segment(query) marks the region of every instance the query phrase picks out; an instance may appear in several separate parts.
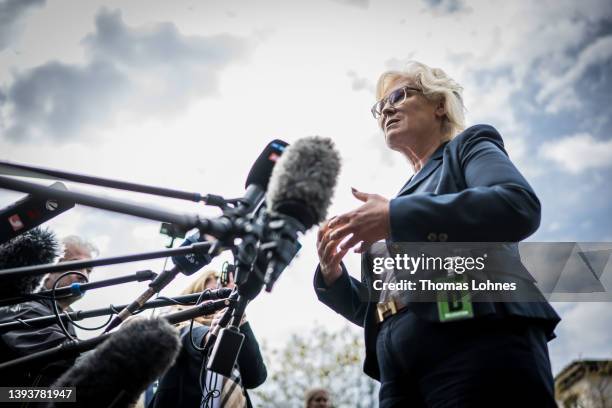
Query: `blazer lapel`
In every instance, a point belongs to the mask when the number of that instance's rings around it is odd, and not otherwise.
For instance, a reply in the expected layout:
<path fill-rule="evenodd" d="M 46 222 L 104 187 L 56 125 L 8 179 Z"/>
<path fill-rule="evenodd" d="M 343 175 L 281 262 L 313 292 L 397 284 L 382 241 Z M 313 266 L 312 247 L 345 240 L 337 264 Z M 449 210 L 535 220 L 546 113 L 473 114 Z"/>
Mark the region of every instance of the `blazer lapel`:
<path fill-rule="evenodd" d="M 397 196 L 405 195 L 411 192 L 424 180 L 435 170 L 441 165 L 442 161 L 444 148 L 447 143 L 444 143 L 434 152 L 425 165 L 417 174 L 415 178 L 414 175 L 401 189 Z"/>

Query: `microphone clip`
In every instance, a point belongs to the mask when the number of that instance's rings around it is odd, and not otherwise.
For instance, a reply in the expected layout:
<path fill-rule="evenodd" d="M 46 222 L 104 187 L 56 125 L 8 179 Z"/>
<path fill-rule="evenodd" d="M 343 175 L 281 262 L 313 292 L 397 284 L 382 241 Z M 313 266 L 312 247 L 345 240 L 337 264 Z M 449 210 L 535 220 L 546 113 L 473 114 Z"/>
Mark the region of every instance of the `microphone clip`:
<path fill-rule="evenodd" d="M 273 286 L 283 271 L 295 256 L 300 249 L 301 245 L 298 240 L 300 234 L 304 233 L 306 229 L 299 221 L 292 217 L 276 213 L 272 213 L 268 217 L 266 225 L 265 236 L 260 245 L 260 251 L 267 262 L 267 267 L 264 280 L 265 287 L 267 292 L 271 292 Z"/>

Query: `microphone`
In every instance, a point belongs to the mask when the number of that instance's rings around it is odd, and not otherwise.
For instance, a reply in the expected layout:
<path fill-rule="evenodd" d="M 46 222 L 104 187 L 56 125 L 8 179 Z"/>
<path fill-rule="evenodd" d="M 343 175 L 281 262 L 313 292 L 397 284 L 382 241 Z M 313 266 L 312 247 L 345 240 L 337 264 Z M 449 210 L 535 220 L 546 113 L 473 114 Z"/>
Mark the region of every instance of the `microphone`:
<path fill-rule="evenodd" d="M 93 185 L 129 191 L 155 195 L 163 197 L 180 199 L 198 202 L 204 201 L 206 197 L 199 193 L 183 191 L 117 180 L 81 174 L 24 164 L 0 160 L 0 174 L 16 175 L 21 176 L 41 178 L 49 178 L 60 179 Z"/>
<path fill-rule="evenodd" d="M 246 181 L 245 186 L 246 191 L 244 197 L 239 200 L 242 205 L 240 211 L 243 216 L 256 207 L 262 200 L 268 187 L 275 165 L 286 149 L 288 143 L 279 139 L 275 139 L 267 145 L 258 157 L 251 168 Z"/>
<path fill-rule="evenodd" d="M 258 157 L 250 169 L 245 185 L 246 190 L 244 196 L 240 198 L 231 200 L 226 200 L 221 204 L 224 211 L 222 216 L 213 220 L 204 220 L 198 227 L 200 232 L 212 235 L 219 239 L 224 240 L 232 239 L 239 234 L 243 234 L 244 220 L 242 218 L 251 213 L 255 213 L 263 201 L 275 164 L 282 155 L 288 143 L 279 139 L 275 139 L 267 145 Z M 232 202 L 236 203 L 234 208 L 227 208 L 227 202 Z"/>
<path fill-rule="evenodd" d="M 0 243 L 6 242 L 12 238 L 42 224 L 54 217 L 74 207 L 75 203 L 65 200 L 48 199 L 38 195 L 30 194 L 0 211 Z M 57 182 L 49 187 L 59 190 L 68 190 L 63 183 Z"/>
<path fill-rule="evenodd" d="M 174 362 L 179 352 L 180 346 L 178 330 L 163 319 L 137 319 L 128 324 L 100 345 L 92 352 L 85 355 L 70 369 L 59 378 L 53 387 L 76 387 L 78 394 L 79 405 L 91 407 L 126 407 L 136 402 L 139 396 L 151 382 L 163 374 Z"/>
<path fill-rule="evenodd" d="M 175 269 L 177 273 L 180 272 L 187 276 L 191 275 L 210 263 L 212 260 L 212 256 L 207 252 L 200 251 L 187 254 L 174 256 L 173 255 L 172 260 L 175 265 L 174 269 Z M 182 247 L 188 246 L 200 242 L 205 242 L 205 240 L 198 231 L 192 235 L 186 238 L 184 242 L 179 246 Z"/>
<path fill-rule="evenodd" d="M 143 310 L 168 306 L 176 305 L 177 302 L 191 305 L 195 305 L 197 301 L 203 302 L 221 300 L 229 298 L 233 289 L 225 288 L 211 290 L 206 290 L 200 293 L 179 296 L 171 298 L 159 298 L 147 302 L 140 308 Z M 16 321 L 11 321 L 4 323 L 0 323 L 0 335 L 16 329 L 25 327 L 34 328 L 43 328 L 53 324 L 57 323 L 57 316 L 53 315 L 49 315 Z M 113 315 L 129 305 L 110 306 L 104 308 L 66 312 L 60 315 L 60 319 L 65 322 L 73 321 L 78 321 L 94 317 Z M 164 315 L 166 319 L 170 315 Z"/>
<path fill-rule="evenodd" d="M 299 140 L 288 148 L 273 169 L 267 193 L 267 211 L 261 213 L 256 224 L 263 225 L 264 237 L 259 247 L 254 266 L 257 270 L 263 260 L 265 271 L 264 282 L 266 291 L 270 292 L 275 282 L 299 250 L 298 234 L 325 220 L 340 169 L 340 158 L 330 138 L 308 137 Z M 205 349 L 214 343 L 207 365 L 207 369 L 229 377 L 245 337 L 238 329 L 239 323 L 249 300 L 255 298 L 261 289 L 261 278 L 257 275 L 255 279 L 237 280 L 239 297 L 232 313 L 230 326 L 214 332 L 207 341 Z M 222 323 L 229 321 L 229 311 L 223 316 Z"/>
<path fill-rule="evenodd" d="M 243 198 L 236 200 L 238 204 L 235 208 L 229 211 L 213 223 L 219 230 L 221 236 L 234 231 L 237 223 L 236 218 L 244 216 L 257 208 L 258 204 L 262 201 L 274 167 L 278 159 L 283 153 L 288 144 L 282 140 L 276 139 L 269 143 L 260 154 L 250 169 L 245 185 L 246 191 Z M 138 298 L 118 314 L 106 328 L 105 333 L 110 331 L 135 312 L 149 299 L 172 281 L 179 272 L 189 276 L 211 262 L 212 256 L 208 253 L 194 253 L 186 256 L 176 256 L 172 258 L 175 267 L 160 274 Z M 181 246 L 188 246 L 206 239 L 198 232 L 186 239 Z"/>
<path fill-rule="evenodd" d="M 76 296 L 83 296 L 86 291 L 93 289 L 101 288 L 119 284 L 137 281 L 140 282 L 154 279 L 158 275 L 150 270 L 142 270 L 130 275 L 122 276 L 93 282 L 83 283 L 75 282 L 68 286 L 60 287 L 55 290 L 48 290 L 40 291 L 35 293 L 23 292 L 19 295 L 4 299 L 0 297 L 0 306 L 16 304 L 30 301 L 35 299 L 46 298 L 52 298 L 59 299 Z"/>
<path fill-rule="evenodd" d="M 289 216 L 295 219 L 303 225 L 306 230 L 326 219 L 341 165 L 340 157 L 331 139 L 316 136 L 299 139 L 294 145 L 290 146 L 273 170 L 267 196 L 267 207 L 269 211 Z"/>
<path fill-rule="evenodd" d="M 39 228 L 35 228 L 16 237 L 0 246 L 0 270 L 9 268 L 45 264 L 53 262 L 58 255 L 59 244 L 53 232 L 48 229 Z M 15 296 L 16 293 L 31 293 L 39 285 L 42 276 L 17 276 L 5 278 L 0 286 L 0 299 Z"/>
<path fill-rule="evenodd" d="M 267 207 L 270 218 L 268 223 L 270 236 L 268 243 L 262 245 L 268 263 L 265 278 L 266 291 L 270 292 L 275 282 L 291 260 L 299 248 L 297 237 L 298 232 L 302 233 L 326 219 L 341 166 L 340 157 L 331 139 L 315 136 L 300 139 L 294 144 L 290 146 L 274 168 L 267 194 Z"/>
<path fill-rule="evenodd" d="M 148 288 L 136 299 L 113 318 L 109 325 L 105 328 L 104 333 L 110 332 L 113 329 L 118 326 L 130 316 L 140 309 L 154 294 L 159 292 L 166 286 L 180 273 L 187 275 L 191 275 L 212 261 L 212 257 L 209 253 L 210 246 L 208 245 L 200 249 L 184 256 L 176 256 L 172 258 L 175 265 L 172 269 L 166 270 L 161 273 L 150 283 Z M 180 247 L 194 247 L 196 244 L 204 242 L 200 238 L 200 234 L 196 233 L 185 240 Z"/>

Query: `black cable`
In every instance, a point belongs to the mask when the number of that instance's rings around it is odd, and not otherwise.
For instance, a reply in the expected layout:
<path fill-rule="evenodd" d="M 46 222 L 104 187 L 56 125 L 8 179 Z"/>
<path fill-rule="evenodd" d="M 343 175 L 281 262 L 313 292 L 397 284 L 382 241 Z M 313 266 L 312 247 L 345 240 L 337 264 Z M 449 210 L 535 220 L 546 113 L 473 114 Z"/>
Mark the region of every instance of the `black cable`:
<path fill-rule="evenodd" d="M 159 299 L 166 300 L 174 304 L 181 306 L 193 306 L 197 304 L 197 301 L 196 303 L 192 302 L 181 302 L 174 299 L 163 296 L 158 296 L 154 299 L 156 300 Z"/>
<path fill-rule="evenodd" d="M 26 294 L 19 294 L 20 297 L 27 297 L 29 301 L 30 300 L 34 300 L 41 299 L 46 300 L 61 299 L 65 299 L 75 295 L 71 294 L 67 294 L 62 296 L 57 297 L 59 296 L 54 297 L 53 295 L 46 295 L 38 293 L 30 293 Z"/>
<path fill-rule="evenodd" d="M 106 322 L 101 325 L 97 327 L 91 328 L 84 327 L 78 324 L 73 321 L 69 314 L 65 314 L 70 322 L 75 326 L 83 330 L 89 331 L 93 331 L 98 330 L 103 328 L 109 324 L 114 314 L 109 315 L 109 317 Z"/>
<path fill-rule="evenodd" d="M 80 272 L 76 271 L 69 271 L 64 273 L 57 278 L 53 284 L 52 291 L 53 300 L 52 305 L 53 303 L 53 311 L 59 326 L 67 338 L 73 341 L 77 339 L 69 333 L 62 320 L 60 316 L 57 300 L 56 293 L 59 281 L 65 276 L 74 274 L 79 275 L 84 278 L 87 283 L 89 278 L 84 274 Z M 66 312 L 65 314 L 69 320 L 69 316 Z"/>
<path fill-rule="evenodd" d="M 132 316 L 138 315 L 139 314 L 143 312 L 144 312 L 145 309 L 140 309 L 138 310 L 133 313 L 132 312 Z"/>
<path fill-rule="evenodd" d="M 22 319 L 20 318 L 15 318 L 14 320 L 20 323 L 26 327 L 29 328 L 34 329 L 35 327 L 31 325 Z"/>
<path fill-rule="evenodd" d="M 194 321 L 196 321 L 194 317 L 190 322 L 189 332 L 188 334 L 192 347 L 196 350 L 200 352 L 204 352 L 205 350 L 206 349 L 195 344 L 192 334 Z M 196 300 L 196 304 L 200 303 L 205 293 L 209 293 L 211 289 L 207 289 L 202 292 L 201 293 L 197 301 Z M 209 330 L 211 329 L 210 327 Z"/>
<path fill-rule="evenodd" d="M 88 282 L 88 278 L 83 273 L 76 271 L 68 271 L 57 278 L 53 285 L 53 291 L 50 299 L 53 299 L 54 313 L 58 322 L 58 324 L 66 336 L 67 337 L 72 340 L 76 340 L 76 338 L 69 333 L 64 325 L 63 321 L 60 317 L 57 302 L 58 299 L 62 299 L 72 297 L 70 296 L 56 298 L 55 293 L 58 283 L 64 276 L 72 274 L 77 274 L 81 276 Z M 86 331 L 93 331 L 101 329 L 108 325 L 112 319 L 113 316 L 119 313 L 113 305 L 109 305 L 111 309 L 114 313 L 110 315 L 108 319 L 102 325 L 95 327 L 86 327 L 76 323 L 67 312 L 64 312 L 64 315 L 69 322 L 76 327 Z M 134 315 L 139 313 L 143 310 L 134 313 Z"/>
<path fill-rule="evenodd" d="M 202 377 L 207 361 L 210 356 L 210 352 L 208 355 L 203 355 L 203 359 L 199 375 L 199 383 L 201 391 L 202 398 L 201 399 L 201 404 L 204 404 L 204 408 L 209 408 L 214 399 L 221 396 L 221 391 L 217 389 L 218 380 L 219 374 L 210 372 L 211 374 L 207 382 L 202 382 Z"/>
<path fill-rule="evenodd" d="M 202 357 L 202 363 L 200 369 L 198 378 L 199 386 L 202 395 L 201 402 L 205 408 L 210 407 L 210 403 L 215 398 L 221 395 L 220 391 L 216 389 L 217 385 L 217 377 L 215 374 L 215 382 L 214 387 L 209 392 L 209 386 L 206 385 L 202 378 L 211 350 L 207 348 L 196 345 L 192 335 L 195 318 L 190 320 L 190 323 L 188 335 L 193 348 L 201 353 Z M 211 290 L 206 288 L 200 295 L 195 304 L 199 304 L 205 294 Z M 212 324 L 209 328 L 209 333 L 212 328 Z M 211 382 L 210 386 L 212 386 L 212 374 L 210 383 Z"/>

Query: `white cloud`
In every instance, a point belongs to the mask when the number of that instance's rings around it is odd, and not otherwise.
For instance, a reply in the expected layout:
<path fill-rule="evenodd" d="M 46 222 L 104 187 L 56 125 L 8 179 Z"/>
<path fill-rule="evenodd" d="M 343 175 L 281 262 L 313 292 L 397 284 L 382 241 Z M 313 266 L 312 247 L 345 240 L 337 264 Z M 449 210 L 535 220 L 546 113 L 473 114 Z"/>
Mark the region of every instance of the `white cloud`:
<path fill-rule="evenodd" d="M 589 134 L 582 133 L 562 138 L 555 142 L 549 142 L 544 144 L 540 147 L 539 154 L 542 157 L 556 162 L 562 169 L 571 173 L 577 174 L 589 169 L 608 167 L 612 164 L 612 140 L 601 141 L 594 138 Z"/>
<path fill-rule="evenodd" d="M 547 103 L 546 108 L 548 112 L 554 113 L 578 107 L 578 98 L 573 88 L 579 85 L 579 81 L 590 67 L 603 63 L 612 58 L 612 34 L 604 37 L 599 38 L 582 50 L 575 60 L 572 63 L 571 68 L 560 76 L 549 78 L 540 91 L 537 96 L 537 100 L 542 103 Z"/>
<path fill-rule="evenodd" d="M 424 0 L 423 2 L 430 11 L 437 15 L 442 15 L 456 13 L 469 10 L 471 9 L 466 10 L 466 6 L 462 0 Z"/>
<path fill-rule="evenodd" d="M 374 95 L 375 89 L 375 85 L 372 80 L 364 77 L 359 76 L 355 71 L 349 70 L 346 75 L 351 79 L 351 88 L 356 91 L 365 90 Z"/>
<path fill-rule="evenodd" d="M 231 64 L 243 59 L 247 55 L 248 41 L 240 37 L 227 34 L 208 36 L 188 36 L 181 34 L 175 24 L 167 22 L 138 27 L 126 26 L 120 12 L 102 8 L 97 15 L 95 32 L 86 36 L 83 43 L 90 56 L 87 64 L 69 64 L 51 61 L 22 72 L 18 71 L 4 92 L 3 102 L 0 106 L 0 121 L 8 138 L 18 141 L 50 137 L 60 141 L 73 139 L 106 123 L 112 123 L 118 115 L 136 118 L 166 116 L 181 112 L 191 101 L 217 93 L 219 72 Z"/>
<path fill-rule="evenodd" d="M 30 9 L 37 7 L 44 6 L 45 0 L 6 0 L 0 3 L 0 51 L 1 51 L 8 47 L 11 42 L 23 23 L 23 18 Z"/>
<path fill-rule="evenodd" d="M 357 7 L 364 8 L 368 8 L 370 1 L 371 0 L 332 0 L 339 3 Z"/>

